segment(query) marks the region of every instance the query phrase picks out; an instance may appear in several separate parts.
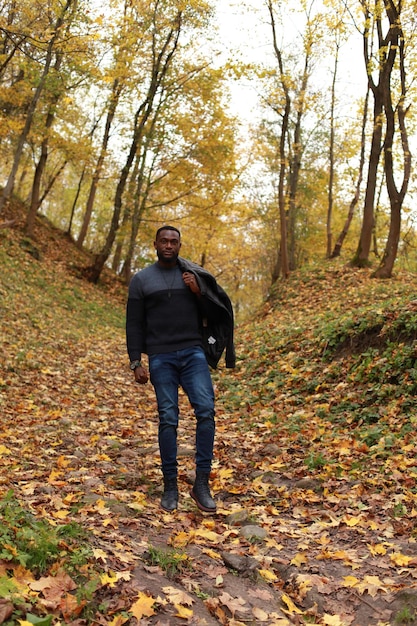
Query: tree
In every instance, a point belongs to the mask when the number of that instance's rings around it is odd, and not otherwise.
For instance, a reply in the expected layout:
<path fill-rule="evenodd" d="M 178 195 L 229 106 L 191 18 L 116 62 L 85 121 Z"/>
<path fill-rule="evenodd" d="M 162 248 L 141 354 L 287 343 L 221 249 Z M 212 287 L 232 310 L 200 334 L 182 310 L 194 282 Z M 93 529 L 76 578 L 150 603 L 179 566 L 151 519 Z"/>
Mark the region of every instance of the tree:
<path fill-rule="evenodd" d="M 111 87 L 103 110 L 105 121 L 101 143 L 93 172 L 82 223 L 77 240 L 77 246 L 82 248 L 87 234 L 94 208 L 95 198 L 108 152 L 112 128 L 123 93 L 128 92 L 134 98 L 133 87 L 136 81 L 137 63 L 136 59 L 141 57 L 143 42 L 145 35 L 144 29 L 138 28 L 138 19 L 135 19 L 135 7 L 132 3 L 125 0 L 122 13 L 111 25 L 110 35 L 104 34 L 108 41 L 101 44 L 111 49 L 113 58 L 109 68 L 104 70 L 100 82 L 103 90 L 110 83 Z"/>
<path fill-rule="evenodd" d="M 271 277 L 273 283 L 281 274 L 285 279 L 296 266 L 297 244 L 296 228 L 297 220 L 297 199 L 302 161 L 305 145 L 303 138 L 306 122 L 306 116 L 312 101 L 311 95 L 308 90 L 314 62 L 315 50 L 322 34 L 322 15 L 313 12 L 313 3 L 308 7 L 303 4 L 305 26 L 302 38 L 302 57 L 291 64 L 290 59 L 285 59 L 283 52 L 284 45 L 279 46 L 276 15 L 277 7 L 272 0 L 267 0 L 272 36 L 272 42 L 277 68 L 276 72 L 279 86 L 267 99 L 269 106 L 280 118 L 277 142 L 278 178 L 278 201 L 280 234 L 279 249 L 276 256 L 277 261 Z"/>
<path fill-rule="evenodd" d="M 115 194 L 113 214 L 105 243 L 101 250 L 96 256 L 94 262 L 87 271 L 90 282 L 97 282 L 109 257 L 119 228 L 123 197 L 131 168 L 144 136 L 146 125 L 153 111 L 155 100 L 167 77 L 170 64 L 177 48 L 182 25 L 182 12 L 178 11 L 162 26 L 157 22 L 161 12 L 165 8 L 157 1 L 154 6 L 151 28 L 151 62 L 149 70 L 149 81 L 147 89 L 141 102 L 135 113 L 130 149 L 121 173 L 116 189 Z"/>
<path fill-rule="evenodd" d="M 26 221 L 26 231 L 27 235 L 32 236 L 35 222 L 35 218 L 42 201 L 40 192 L 42 177 L 44 173 L 48 157 L 49 145 L 49 134 L 55 118 L 55 112 L 62 93 L 62 88 L 56 85 L 48 105 L 47 110 L 44 131 L 40 149 L 40 156 L 36 165 L 33 182 L 32 189 L 31 199 Z M 56 76 L 55 82 L 59 82 L 59 73 L 63 58 L 62 52 L 57 50 L 55 54 L 55 61 L 53 69 Z"/>
<path fill-rule="evenodd" d="M 286 147 L 288 129 L 292 103 L 291 100 L 289 84 L 289 77 L 284 70 L 283 57 L 278 44 L 274 9 L 272 0 L 268 0 L 268 8 L 272 31 L 273 45 L 276 58 L 278 64 L 280 80 L 283 93 L 283 106 L 278 109 L 274 106 L 275 111 L 281 115 L 281 125 L 279 143 L 279 171 L 278 194 L 278 202 L 280 221 L 280 244 L 279 253 L 277 256 L 277 263 L 272 276 L 272 281 L 275 282 L 281 273 L 284 278 L 288 278 L 289 272 L 288 243 L 287 232 L 287 214 L 286 209 L 285 186 L 287 162 Z"/>
<path fill-rule="evenodd" d="M 409 107 L 406 106 L 407 89 L 405 55 L 405 38 L 401 23 L 401 2 L 396 5 L 392 0 L 388 0 L 385 5 L 386 13 L 389 21 L 392 40 L 390 52 L 394 58 L 398 57 L 399 88 L 400 92 L 398 101 L 395 107 L 393 102 L 394 98 L 393 89 L 390 82 L 384 90 L 384 108 L 386 120 L 386 131 L 384 145 L 384 167 L 387 189 L 390 202 L 390 223 L 389 232 L 382 260 L 374 276 L 381 278 L 389 278 L 392 274 L 393 267 L 397 256 L 401 227 L 401 213 L 403 201 L 407 191 L 411 172 L 411 155 L 406 124 L 406 117 Z M 403 157 L 402 176 L 402 182 L 398 190 L 395 178 L 394 154 L 394 141 L 396 130 L 396 116 L 398 121 L 398 126 Z"/>
<path fill-rule="evenodd" d="M 228 226 L 225 219 L 233 205 L 231 197 L 238 180 L 235 150 L 236 121 L 224 113 L 224 73 L 222 69 L 215 69 L 203 63 L 197 65 L 192 61 L 187 61 L 171 68 L 169 82 L 161 95 L 152 117 L 147 126 L 141 151 L 136 160 L 126 197 L 125 210 L 121 232 L 125 250 L 123 260 L 123 275 L 126 280 L 130 279 L 132 268 L 136 266 L 135 254 L 140 227 L 145 217 L 147 223 L 174 222 L 181 221 L 185 239 L 192 242 L 193 258 L 199 258 L 202 266 L 218 257 L 217 234 Z M 121 243 L 120 239 L 113 268 L 120 267 Z"/>
<path fill-rule="evenodd" d="M 64 27 L 66 19 L 71 21 L 73 12 L 77 4 L 77 0 L 66 0 L 65 4 L 61 6 L 59 3 L 56 8 L 57 14 L 52 16 L 51 20 L 45 32 L 47 38 L 42 42 L 43 60 L 43 68 L 38 80 L 31 99 L 28 104 L 24 124 L 18 139 L 13 161 L 10 173 L 2 194 L 0 198 L 0 213 L 12 194 L 18 169 L 25 144 L 27 140 L 33 121 L 35 112 L 45 86 L 54 58 L 56 48 L 58 47 L 65 31 Z"/>
<path fill-rule="evenodd" d="M 360 267 L 368 265 L 374 222 L 374 210 L 378 169 L 382 152 L 384 150 L 385 163 L 384 167 L 391 205 L 391 225 L 382 267 L 378 270 L 377 275 L 390 275 L 395 258 L 400 230 L 400 217 L 401 205 L 407 188 L 410 169 L 410 154 L 408 147 L 405 119 L 406 111 L 404 107 L 405 91 L 404 36 L 400 20 L 402 1 L 396 5 L 390 0 L 384 4 L 381 0 L 376 0 L 373 7 L 365 0 L 360 0 L 364 18 L 363 45 L 365 64 L 367 69 L 368 83 L 374 97 L 372 138 L 368 166 L 368 172 L 361 232 L 357 249 L 352 264 Z M 401 93 L 398 111 L 404 157 L 404 176 L 402 188 L 398 193 L 394 180 L 394 172 L 392 152 L 394 145 L 393 141 L 395 132 L 393 100 L 394 76 L 399 50 L 399 63 L 398 70 L 400 75 Z M 375 41 L 376 51 L 372 51 Z"/>
<path fill-rule="evenodd" d="M 356 206 L 358 205 L 363 177 L 365 159 L 366 137 L 366 125 L 368 114 L 369 88 L 367 90 L 363 109 L 362 126 L 360 148 L 360 155 L 357 180 L 354 193 L 350 203 L 348 212 L 342 229 L 336 241 L 332 252 L 329 258 L 335 258 L 340 256 L 341 250 L 352 222 Z"/>

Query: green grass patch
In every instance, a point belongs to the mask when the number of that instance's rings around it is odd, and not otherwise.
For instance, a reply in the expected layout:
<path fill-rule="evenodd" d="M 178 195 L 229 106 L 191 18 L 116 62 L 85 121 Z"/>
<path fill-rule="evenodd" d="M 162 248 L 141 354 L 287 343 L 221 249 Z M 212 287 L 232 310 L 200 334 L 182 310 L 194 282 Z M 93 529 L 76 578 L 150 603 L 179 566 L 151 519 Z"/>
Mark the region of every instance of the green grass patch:
<path fill-rule="evenodd" d="M 146 556 L 146 559 L 150 564 L 159 566 L 169 578 L 175 578 L 175 576 L 183 572 L 192 568 L 191 561 L 186 554 L 177 550 L 169 548 L 158 548 L 151 545 L 148 549 Z"/>
<path fill-rule="evenodd" d="M 53 526 L 46 521 L 36 517 L 29 511 L 23 508 L 14 496 L 13 492 L 9 491 L 0 501 L 0 558 L 6 562 L 17 563 L 28 569 L 35 575 L 42 575 L 58 560 L 63 561 L 65 568 L 72 574 L 76 574 L 92 555 L 92 551 L 87 543 L 87 533 L 82 527 L 74 523 L 70 523 L 65 525 Z"/>

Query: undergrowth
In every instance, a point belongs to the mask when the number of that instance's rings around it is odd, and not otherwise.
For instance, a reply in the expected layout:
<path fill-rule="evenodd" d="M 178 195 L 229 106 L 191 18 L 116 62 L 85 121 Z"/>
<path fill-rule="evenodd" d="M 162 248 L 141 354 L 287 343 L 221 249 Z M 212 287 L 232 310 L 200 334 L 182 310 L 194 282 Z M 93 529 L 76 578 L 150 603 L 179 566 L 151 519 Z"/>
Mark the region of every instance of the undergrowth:
<path fill-rule="evenodd" d="M 74 523 L 54 527 L 48 522 L 37 518 L 29 511 L 23 508 L 10 490 L 0 501 L 0 560 L 17 563 L 30 570 L 36 575 L 41 575 L 50 568 L 53 563 L 59 560 L 63 562 L 63 566 L 72 574 L 77 574 L 81 566 L 86 563 L 92 555 L 92 551 L 88 544 L 88 536 L 84 528 Z"/>
<path fill-rule="evenodd" d="M 241 429 L 252 428 L 251 416 L 256 406 L 269 407 L 268 424 L 277 425 L 277 433 L 288 432 L 295 439 L 303 429 L 304 419 L 330 425 L 328 431 L 319 431 L 317 437 L 325 446 L 354 428 L 355 439 L 363 446 L 363 454 L 387 459 L 400 450 L 415 427 L 415 396 L 417 392 L 417 310 L 415 299 L 416 278 L 408 275 L 381 282 L 371 279 L 365 270 L 357 271 L 348 268 L 338 270 L 337 279 L 344 284 L 342 291 L 335 283 L 334 270 L 320 270 L 308 280 L 295 274 L 272 293 L 267 312 L 255 323 L 241 328 L 240 375 L 242 387 L 221 377 L 219 381 L 228 410 L 242 413 Z M 334 456 L 306 453 L 304 464 L 311 471 L 340 474 L 339 456 L 336 449 Z M 357 459 L 344 464 L 344 469 L 350 472 Z"/>

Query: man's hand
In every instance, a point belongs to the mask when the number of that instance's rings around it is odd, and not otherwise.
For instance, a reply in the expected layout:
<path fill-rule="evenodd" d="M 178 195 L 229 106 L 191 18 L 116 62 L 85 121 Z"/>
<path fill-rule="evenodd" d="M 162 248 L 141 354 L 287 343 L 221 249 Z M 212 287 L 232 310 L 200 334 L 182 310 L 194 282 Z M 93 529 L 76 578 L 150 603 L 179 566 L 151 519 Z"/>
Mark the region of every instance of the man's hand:
<path fill-rule="evenodd" d="M 196 278 L 194 274 L 190 272 L 184 272 L 182 276 L 185 284 L 190 288 L 193 293 L 197 295 L 201 295 L 201 291 L 198 285 Z"/>
<path fill-rule="evenodd" d="M 148 381 L 148 374 L 146 369 L 142 366 L 139 366 L 141 367 L 137 367 L 134 371 L 134 374 L 136 382 L 140 384 L 146 384 Z"/>

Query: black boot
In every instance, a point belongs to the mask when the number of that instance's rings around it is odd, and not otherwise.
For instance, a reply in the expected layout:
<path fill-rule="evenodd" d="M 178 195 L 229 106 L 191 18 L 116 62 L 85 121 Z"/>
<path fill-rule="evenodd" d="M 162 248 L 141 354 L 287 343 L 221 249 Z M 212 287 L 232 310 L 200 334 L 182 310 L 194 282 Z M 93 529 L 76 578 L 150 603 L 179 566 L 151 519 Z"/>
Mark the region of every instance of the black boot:
<path fill-rule="evenodd" d="M 211 495 L 208 483 L 209 479 L 209 472 L 197 472 L 195 482 L 190 494 L 195 501 L 199 509 L 203 511 L 212 513 L 216 512 L 216 505 Z"/>
<path fill-rule="evenodd" d="M 178 494 L 177 477 L 164 477 L 164 491 L 161 500 L 161 507 L 165 510 L 170 512 L 176 509 L 178 505 Z"/>

